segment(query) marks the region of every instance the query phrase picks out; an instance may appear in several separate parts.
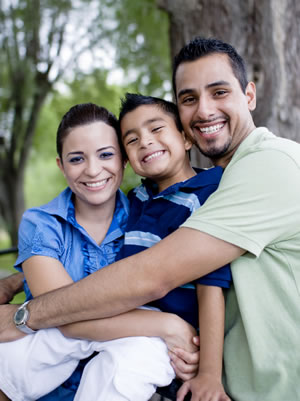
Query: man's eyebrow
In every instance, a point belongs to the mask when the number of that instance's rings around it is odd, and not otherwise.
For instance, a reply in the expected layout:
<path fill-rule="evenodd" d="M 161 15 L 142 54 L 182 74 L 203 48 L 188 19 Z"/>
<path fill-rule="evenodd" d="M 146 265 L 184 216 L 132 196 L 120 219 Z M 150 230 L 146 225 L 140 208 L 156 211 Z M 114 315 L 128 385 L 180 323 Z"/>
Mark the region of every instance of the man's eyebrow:
<path fill-rule="evenodd" d="M 208 84 L 204 87 L 207 89 L 218 86 L 230 86 L 230 83 L 226 81 L 222 80 L 218 81 L 216 81 Z M 186 88 L 179 91 L 178 96 L 178 98 L 182 97 L 183 95 L 190 94 L 195 92 L 195 89 L 193 88 Z"/>
<path fill-rule="evenodd" d="M 165 122 L 163 118 L 162 117 L 158 117 L 156 118 L 152 118 L 144 121 L 142 124 L 143 127 L 148 125 L 154 122 Z M 123 140 L 129 135 L 132 133 L 135 133 L 137 129 L 136 128 L 132 128 L 128 130 L 122 136 L 122 140 Z"/>

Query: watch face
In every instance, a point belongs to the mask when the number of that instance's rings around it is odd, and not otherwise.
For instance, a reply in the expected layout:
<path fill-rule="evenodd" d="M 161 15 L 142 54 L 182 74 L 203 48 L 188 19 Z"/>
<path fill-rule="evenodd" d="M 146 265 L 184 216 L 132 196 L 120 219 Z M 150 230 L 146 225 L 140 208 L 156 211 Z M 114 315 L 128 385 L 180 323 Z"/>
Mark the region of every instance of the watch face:
<path fill-rule="evenodd" d="M 22 308 L 18 310 L 17 311 L 15 315 L 15 323 L 16 325 L 20 325 L 20 324 L 24 323 L 25 320 L 27 315 L 27 312 L 25 308 Z"/>

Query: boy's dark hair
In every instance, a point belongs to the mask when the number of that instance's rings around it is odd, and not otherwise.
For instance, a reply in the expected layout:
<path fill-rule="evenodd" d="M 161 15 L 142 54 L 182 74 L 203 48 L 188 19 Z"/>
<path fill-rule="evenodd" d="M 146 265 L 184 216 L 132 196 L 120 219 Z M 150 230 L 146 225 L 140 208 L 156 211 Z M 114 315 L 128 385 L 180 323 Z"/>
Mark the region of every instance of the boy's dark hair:
<path fill-rule="evenodd" d="M 62 153 L 63 143 L 65 139 L 72 129 L 81 126 L 91 124 L 91 123 L 101 121 L 115 129 L 117 135 L 123 157 L 124 159 L 124 155 L 123 148 L 120 143 L 119 126 L 117 118 L 110 112 L 105 108 L 92 103 L 81 103 L 83 104 L 78 104 L 70 108 L 68 112 L 63 116 L 57 131 L 56 144 L 57 153 L 62 161 Z"/>
<path fill-rule="evenodd" d="M 242 91 L 245 92 L 248 83 L 246 69 L 244 61 L 234 48 L 234 47 L 220 40 L 212 38 L 208 38 L 196 37 L 183 47 L 175 57 L 173 64 L 173 68 L 172 81 L 173 89 L 176 99 L 176 73 L 179 65 L 185 62 L 191 62 L 196 60 L 200 58 L 214 53 L 225 54 L 228 56 L 233 72 L 235 76 L 238 80 L 240 84 Z"/>
<path fill-rule="evenodd" d="M 152 105 L 156 106 L 164 112 L 170 115 L 174 120 L 177 128 L 180 132 L 183 130 L 178 111 L 177 106 L 173 103 L 169 101 L 160 98 L 149 96 L 145 96 L 140 94 L 126 93 L 124 98 L 121 100 L 121 104 L 119 116 L 119 124 L 126 114 L 130 112 L 143 105 Z"/>

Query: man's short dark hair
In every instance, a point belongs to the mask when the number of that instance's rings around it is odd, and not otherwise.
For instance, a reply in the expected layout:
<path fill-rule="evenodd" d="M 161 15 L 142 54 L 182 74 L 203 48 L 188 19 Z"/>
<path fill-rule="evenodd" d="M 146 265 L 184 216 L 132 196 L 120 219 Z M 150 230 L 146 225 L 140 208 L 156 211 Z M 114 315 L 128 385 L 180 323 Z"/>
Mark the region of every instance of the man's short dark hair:
<path fill-rule="evenodd" d="M 196 37 L 183 47 L 175 57 L 173 64 L 173 68 L 172 81 L 173 89 L 176 99 L 176 73 L 179 65 L 185 62 L 190 62 L 195 61 L 200 58 L 208 55 L 217 53 L 220 54 L 226 54 L 228 57 L 234 74 L 240 84 L 242 91 L 245 92 L 248 83 L 246 69 L 244 61 L 234 48 L 234 47 L 220 40 L 212 38 L 208 38 Z"/>

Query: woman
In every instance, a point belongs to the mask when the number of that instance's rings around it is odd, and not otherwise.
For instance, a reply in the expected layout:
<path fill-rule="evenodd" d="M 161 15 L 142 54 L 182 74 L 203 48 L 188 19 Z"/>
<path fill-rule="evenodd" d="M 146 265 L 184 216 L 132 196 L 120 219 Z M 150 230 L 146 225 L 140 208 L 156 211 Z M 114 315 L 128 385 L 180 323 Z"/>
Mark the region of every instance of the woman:
<path fill-rule="evenodd" d="M 19 255 L 15 266 L 23 270 L 26 278 L 25 291 L 28 299 L 78 280 L 91 273 L 113 262 L 121 247 L 128 214 L 128 204 L 125 195 L 119 190 L 125 164 L 117 134 L 118 123 L 115 117 L 104 108 L 91 104 L 83 104 L 72 107 L 65 115 L 59 126 L 57 134 L 57 163 L 68 183 L 68 188 L 52 201 L 46 205 L 28 210 L 24 215 L 19 229 Z M 41 330 L 33 336 L 27 336 L 17 342 L 0 345 L 0 387 L 13 400 L 33 399 L 52 400 L 72 400 L 77 389 L 82 369 L 81 365 L 63 385 L 52 391 L 72 374 L 80 359 L 86 358 L 92 355 L 94 351 L 104 351 L 103 343 L 98 342 L 123 338 L 116 341 L 132 341 L 123 337 L 135 336 L 162 337 L 170 348 L 175 346 L 184 348 L 195 333 L 189 325 L 175 315 L 159 312 L 140 309 L 113 318 L 77 323 L 55 329 Z M 164 366 L 167 355 L 164 342 L 156 337 L 149 347 L 149 357 L 156 353 L 157 366 Z M 168 384 L 174 376 L 174 372 L 156 367 L 154 371 L 159 373 L 153 384 L 163 386 Z M 139 341 L 143 350 L 145 338 L 138 337 L 131 344 L 141 362 L 147 365 L 146 354 L 139 355 Z M 107 371 L 115 369 L 114 365 L 110 367 L 108 358 Z M 146 391 L 153 392 L 156 388 L 152 386 Z M 81 338 L 95 341 L 76 340 Z M 112 376 L 116 379 L 115 371 Z M 134 381 L 138 380 L 135 374 Z"/>

